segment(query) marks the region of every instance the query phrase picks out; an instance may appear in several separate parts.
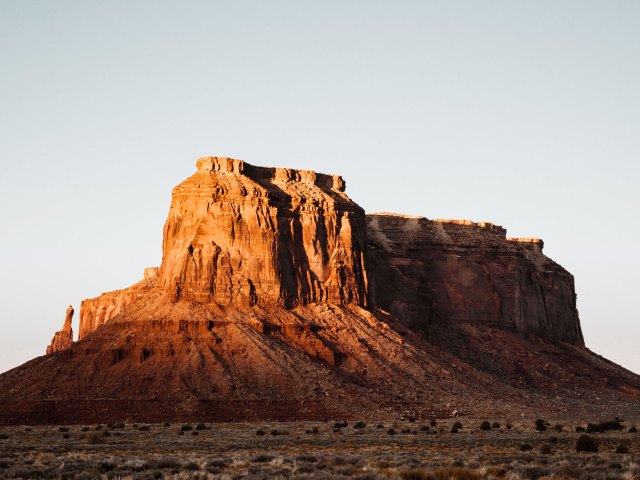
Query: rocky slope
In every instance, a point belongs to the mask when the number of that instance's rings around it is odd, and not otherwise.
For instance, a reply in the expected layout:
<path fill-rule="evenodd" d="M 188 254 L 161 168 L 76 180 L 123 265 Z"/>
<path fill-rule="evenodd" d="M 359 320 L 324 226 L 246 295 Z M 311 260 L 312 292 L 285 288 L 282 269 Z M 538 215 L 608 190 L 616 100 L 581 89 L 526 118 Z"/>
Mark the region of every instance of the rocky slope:
<path fill-rule="evenodd" d="M 0 375 L 0 423 L 34 423 L 187 420 L 287 419 L 335 417 L 442 416 L 456 413 L 506 415 L 525 411 L 582 413 L 609 405 L 619 413 L 639 407 L 640 378 L 584 349 L 571 275 L 542 254 L 542 241 L 507 239 L 504 229 L 488 224 L 454 221 L 433 221 L 387 214 L 369 216 L 344 193 L 344 181 L 339 177 L 289 169 L 256 167 L 234 159 L 209 157 L 198 160 L 196 173 L 175 188 L 164 231 L 162 265 L 157 269 L 146 269 L 144 279 L 131 287 L 82 302 L 79 342 Z"/>

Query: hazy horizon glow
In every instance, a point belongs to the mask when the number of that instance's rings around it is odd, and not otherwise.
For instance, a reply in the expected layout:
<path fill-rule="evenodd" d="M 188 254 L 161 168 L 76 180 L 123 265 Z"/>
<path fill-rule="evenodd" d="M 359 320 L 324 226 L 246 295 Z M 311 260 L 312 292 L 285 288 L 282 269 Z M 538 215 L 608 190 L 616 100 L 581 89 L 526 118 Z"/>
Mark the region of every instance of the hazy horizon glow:
<path fill-rule="evenodd" d="M 546 254 L 574 274 L 584 337 L 588 348 L 639 373 L 640 298 L 637 294 L 640 262 L 638 211 L 640 207 L 640 2 L 518 1 L 312 1 L 136 1 L 130 2 L 0 1 L 0 151 L 1 159 L 0 313 L 2 317 L 0 372 L 43 353 L 70 302 L 76 310 L 75 333 L 82 299 L 136 283 L 144 268 L 160 264 L 163 223 L 168 211 L 171 188 L 193 173 L 197 157 L 211 155 L 239 158 L 253 164 L 308 169 L 344 176 L 348 195 L 369 212 L 379 211 L 490 222 L 507 227 L 509 237 L 543 237 Z"/>

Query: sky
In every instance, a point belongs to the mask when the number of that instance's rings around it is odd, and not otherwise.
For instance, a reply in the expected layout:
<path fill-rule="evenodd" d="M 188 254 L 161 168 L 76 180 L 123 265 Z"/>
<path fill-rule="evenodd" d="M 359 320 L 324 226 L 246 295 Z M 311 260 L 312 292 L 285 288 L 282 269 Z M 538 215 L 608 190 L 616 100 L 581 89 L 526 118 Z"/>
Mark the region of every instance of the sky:
<path fill-rule="evenodd" d="M 343 175 L 348 195 L 367 210 L 492 222 L 506 227 L 510 236 L 544 238 L 545 253 L 575 275 L 579 310 L 587 347 L 640 374 L 639 223 L 640 193 L 640 1 L 459 1 L 362 0 L 282 1 L 0 0 L 0 373 L 43 353 L 55 330 L 61 328 L 68 304 L 76 307 L 76 332 L 80 301 L 141 280 L 143 268 L 160 264 L 162 232 L 173 187 L 194 172 L 197 157 L 212 155 L 239 158 L 256 165 L 290 167 Z"/>

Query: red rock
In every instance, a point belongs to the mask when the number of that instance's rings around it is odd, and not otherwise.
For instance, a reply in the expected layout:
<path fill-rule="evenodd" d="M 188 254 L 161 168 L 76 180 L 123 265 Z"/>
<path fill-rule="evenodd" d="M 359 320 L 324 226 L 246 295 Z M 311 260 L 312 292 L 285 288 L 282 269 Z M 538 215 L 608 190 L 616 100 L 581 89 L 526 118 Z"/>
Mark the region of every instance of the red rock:
<path fill-rule="evenodd" d="M 452 322 L 479 324 L 533 334 L 578 345 L 584 345 L 577 309 L 573 276 L 542 253 L 543 243 L 541 239 L 521 238 L 506 238 L 506 229 L 489 223 L 476 223 L 465 220 L 429 220 L 425 218 L 382 213 L 367 216 L 367 235 L 370 262 L 368 266 L 371 305 L 383 308 L 400 320 L 413 327 L 432 330 Z"/>
<path fill-rule="evenodd" d="M 534 239 L 507 240 L 504 229 L 490 224 L 386 215 L 365 216 L 363 210 L 345 195 L 341 177 L 288 169 L 256 167 L 228 158 L 208 157 L 198 160 L 198 171 L 173 190 L 171 208 L 164 228 L 162 265 L 145 271 L 141 282 L 82 302 L 79 341 L 54 355 L 39 357 L 0 376 L 0 424 L 105 422 L 110 421 L 187 421 L 398 417 L 410 414 L 423 418 L 451 415 L 454 410 L 477 416 L 517 415 L 524 411 L 539 414 L 571 408 L 582 413 L 599 410 L 607 403 L 620 409 L 621 399 L 633 411 L 640 402 L 640 377 L 589 352 L 583 345 L 571 275 L 542 254 L 542 242 Z M 596 406 L 584 402 L 585 391 L 603 398 Z"/>
<path fill-rule="evenodd" d="M 66 309 L 65 321 L 63 327 L 60 331 L 56 331 L 49 346 L 47 346 L 46 353 L 48 355 L 69 348 L 73 343 L 73 338 L 72 321 L 74 310 L 71 305 Z"/>

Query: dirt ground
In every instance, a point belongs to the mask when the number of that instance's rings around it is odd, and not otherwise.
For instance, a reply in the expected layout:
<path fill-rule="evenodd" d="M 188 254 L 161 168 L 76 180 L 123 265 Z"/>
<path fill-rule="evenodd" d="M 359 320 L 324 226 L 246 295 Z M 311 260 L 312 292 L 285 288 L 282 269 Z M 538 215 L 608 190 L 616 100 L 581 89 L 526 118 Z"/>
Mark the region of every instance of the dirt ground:
<path fill-rule="evenodd" d="M 640 432 L 640 419 L 622 421 L 619 429 L 587 433 L 597 444 L 598 452 L 577 452 L 576 444 L 582 432 L 576 432 L 576 427 L 587 428 L 592 419 L 570 420 L 545 420 L 544 431 L 536 431 L 535 418 L 491 419 L 481 428 L 484 419 L 454 418 L 445 420 L 389 421 L 369 422 L 365 425 L 350 421 L 346 427 L 335 420 L 324 422 L 205 424 L 122 424 L 75 426 L 0 427 L 0 478 L 56 479 L 76 478 L 129 479 L 371 479 L 474 479 L 495 478 L 518 479 L 640 479 Z M 456 433 L 451 431 L 456 421 L 463 425 Z"/>

